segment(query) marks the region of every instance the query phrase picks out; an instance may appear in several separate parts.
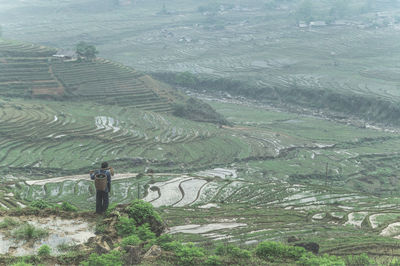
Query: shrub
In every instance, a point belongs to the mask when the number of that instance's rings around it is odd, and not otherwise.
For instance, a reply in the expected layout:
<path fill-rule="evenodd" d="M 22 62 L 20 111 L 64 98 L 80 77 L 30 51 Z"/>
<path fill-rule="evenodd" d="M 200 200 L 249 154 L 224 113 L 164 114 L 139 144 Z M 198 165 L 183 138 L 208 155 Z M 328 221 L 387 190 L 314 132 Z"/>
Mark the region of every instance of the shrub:
<path fill-rule="evenodd" d="M 30 204 L 30 207 L 38 209 L 52 208 L 54 206 L 48 202 L 47 202 L 43 200 L 36 200 L 34 201 Z"/>
<path fill-rule="evenodd" d="M 191 243 L 189 243 L 185 245 L 181 245 L 179 249 L 175 251 L 175 253 L 179 261 L 179 264 L 186 265 L 187 265 L 199 264 L 199 259 L 200 259 L 205 256 L 204 250 L 200 248 L 195 246 Z"/>
<path fill-rule="evenodd" d="M 147 223 L 142 225 L 137 228 L 137 234 L 142 241 L 153 240 L 151 239 L 156 239 L 156 235 L 150 229 L 150 227 Z"/>
<path fill-rule="evenodd" d="M 143 225 L 143 224 L 147 223 L 151 226 L 151 231 L 153 232 L 158 236 L 161 234 L 164 229 L 164 226 L 161 219 L 160 215 L 156 212 L 151 204 L 142 200 L 134 200 L 131 204 L 127 209 L 129 218 L 130 218 L 134 219 L 137 226 Z"/>
<path fill-rule="evenodd" d="M 123 265 L 122 252 L 121 252 L 114 250 L 107 254 L 105 254 L 99 255 L 95 253 L 93 253 L 89 256 L 88 260 L 81 262 L 81 266 L 121 266 Z"/>
<path fill-rule="evenodd" d="M 395 258 L 393 259 L 392 260 L 389 265 L 392 266 L 400 266 L 400 260 Z"/>
<path fill-rule="evenodd" d="M 136 232 L 136 223 L 134 219 L 122 216 L 119 219 L 118 223 L 115 226 L 116 229 L 119 236 L 126 236 L 137 233 Z"/>
<path fill-rule="evenodd" d="M 158 245 L 162 247 L 163 249 L 163 246 L 167 243 L 169 243 L 173 241 L 172 236 L 168 234 L 165 234 L 161 235 L 161 236 L 157 238 L 156 243 Z"/>
<path fill-rule="evenodd" d="M 177 241 L 170 241 L 172 242 L 163 243 L 162 242 L 160 246 L 165 250 L 168 251 L 176 251 L 182 248 L 183 244 Z"/>
<path fill-rule="evenodd" d="M 134 235 L 131 235 L 122 239 L 121 242 L 121 244 L 123 247 L 129 245 L 134 246 L 138 245 L 142 242 L 140 238 L 136 235 L 132 234 Z"/>
<path fill-rule="evenodd" d="M 42 245 L 38 250 L 38 255 L 42 257 L 43 256 L 49 256 L 51 252 L 51 248 L 48 245 L 44 244 L 46 245 Z"/>
<path fill-rule="evenodd" d="M 217 255 L 233 257 L 234 258 L 240 258 L 247 259 L 251 257 L 251 252 L 247 250 L 243 249 L 241 249 L 238 247 L 234 245 L 230 244 L 219 244 L 216 248 L 216 253 Z"/>
<path fill-rule="evenodd" d="M 297 260 L 305 254 L 307 253 L 305 249 L 301 247 L 294 247 L 285 245 L 279 242 L 262 242 L 258 244 L 255 250 L 255 253 L 259 258 L 273 262 L 279 261 L 283 261 L 288 259 L 291 260 Z"/>
<path fill-rule="evenodd" d="M 65 211 L 70 211 L 74 212 L 78 210 L 78 208 L 71 204 L 67 202 L 63 202 L 61 206 L 61 209 Z"/>
<path fill-rule="evenodd" d="M 371 259 L 364 253 L 360 255 L 350 255 L 344 258 L 344 259 L 346 266 L 350 266 L 365 265 L 375 265 L 376 263 L 375 261 Z"/>
<path fill-rule="evenodd" d="M 19 223 L 18 221 L 14 219 L 9 217 L 5 217 L 3 221 L 0 224 L 0 228 L 5 228 L 9 229 L 14 227 L 20 224 Z"/>
<path fill-rule="evenodd" d="M 19 263 L 15 263 L 10 266 L 32 266 L 34 265 L 23 262 L 17 262 Z"/>
<path fill-rule="evenodd" d="M 209 256 L 205 261 L 204 264 L 208 266 L 215 266 L 222 265 L 222 262 L 220 257 L 215 255 L 213 255 Z"/>
<path fill-rule="evenodd" d="M 20 239 L 28 240 L 35 239 L 39 239 L 47 236 L 48 234 L 49 233 L 45 230 L 40 228 L 36 228 L 32 225 L 28 224 L 25 224 L 14 230 L 12 234 L 15 238 Z"/>
<path fill-rule="evenodd" d="M 309 253 L 304 255 L 296 262 L 300 265 L 311 266 L 344 266 L 346 265 L 344 261 L 340 258 L 335 256 L 331 256 L 327 254 L 322 255 L 324 256 L 318 257 L 311 253 Z"/>

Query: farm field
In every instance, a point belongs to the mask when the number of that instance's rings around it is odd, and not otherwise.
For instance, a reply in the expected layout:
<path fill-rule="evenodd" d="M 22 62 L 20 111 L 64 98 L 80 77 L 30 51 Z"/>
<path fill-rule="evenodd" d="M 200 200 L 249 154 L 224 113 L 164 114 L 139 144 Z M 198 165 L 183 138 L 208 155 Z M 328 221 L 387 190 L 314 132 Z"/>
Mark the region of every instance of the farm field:
<path fill-rule="evenodd" d="M 379 4 L 366 8 L 363 0 L 348 1 L 348 12 L 340 19 L 325 22 L 324 17 L 331 8 L 331 1 L 314 1 L 313 19 L 306 28 L 296 15 L 303 1 L 213 1 L 168 1 L 164 6 L 155 0 L 137 0 L 124 7 L 107 2 L 95 5 L 91 0 L 39 1 L 0 1 L 0 21 L 2 37 L 0 41 L 0 213 L 29 211 L 32 203 L 42 200 L 58 206 L 66 202 L 88 213 L 95 210 L 96 191 L 88 173 L 107 160 L 115 169 L 110 196 L 111 204 L 128 204 L 139 198 L 152 204 L 166 221 L 167 231 L 175 239 L 205 247 L 219 243 L 233 243 L 243 246 L 253 246 L 265 240 L 289 243 L 316 242 L 321 252 L 341 256 L 366 253 L 385 265 L 399 255 L 398 242 L 400 238 L 400 126 L 399 53 L 400 5 L 394 1 L 376 0 Z M 76 222 L 62 241 L 83 243 L 96 232 L 96 216 L 76 213 Z M 194 121 L 177 116 L 177 110 L 199 114 L 183 104 L 190 98 L 197 98 L 206 110 L 223 116 L 227 122 L 221 124 Z M 73 50 L 80 40 L 96 45 L 102 56 L 92 60 L 63 60 L 52 56 L 60 49 Z M 50 224 L 50 240 L 61 241 L 55 232 L 72 221 L 25 216 L 36 224 Z M 14 255 L 34 254 L 40 247 L 37 243 L 27 250 L 15 248 Z M 0 240 L 7 244 L 6 229 L 0 229 Z M 9 250 L 0 247 L 0 257 Z M 76 238 L 81 232 L 86 238 Z"/>
<path fill-rule="evenodd" d="M 397 49 L 400 7 L 396 1 L 376 0 L 371 7 L 366 4 L 372 1 L 356 0 L 349 1 L 341 18 L 330 18 L 329 11 L 332 7 L 332 1 L 314 1 L 311 12 L 316 24 L 322 22 L 322 26 L 300 26 L 302 19 L 297 16 L 302 1 L 208 1 L 170 1 L 164 6 L 156 1 L 131 1 L 131 5 L 123 6 L 113 5 L 111 1 L 94 5 L 92 1 L 65 1 L 54 3 L 42 0 L 5 4 L 0 17 L 4 37 L 37 43 L 65 49 L 73 49 L 78 42 L 83 40 L 95 44 L 102 57 L 108 58 L 143 71 L 155 73 L 174 73 L 189 72 L 205 79 L 223 78 L 244 83 L 242 90 L 235 93 L 244 94 L 244 88 L 266 92 L 255 97 L 260 100 L 297 105 L 326 111 L 353 114 L 374 122 L 400 124 L 397 106 L 400 98 L 397 78 L 399 53 Z M 274 91 L 279 99 L 271 99 Z M 38 11 L 33 13 L 28 10 Z"/>

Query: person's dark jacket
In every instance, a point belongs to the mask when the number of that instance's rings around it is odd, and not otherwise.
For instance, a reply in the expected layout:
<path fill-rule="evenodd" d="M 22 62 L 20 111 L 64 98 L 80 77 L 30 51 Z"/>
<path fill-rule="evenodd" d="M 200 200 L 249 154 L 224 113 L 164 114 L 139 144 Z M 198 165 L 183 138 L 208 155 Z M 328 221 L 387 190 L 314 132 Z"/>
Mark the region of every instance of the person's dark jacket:
<path fill-rule="evenodd" d="M 105 192 L 107 193 L 111 191 L 111 174 L 109 169 L 99 169 L 92 173 L 90 173 L 90 177 L 93 181 L 95 178 L 96 174 L 100 174 L 101 173 L 106 175 L 107 177 L 107 186 Z"/>

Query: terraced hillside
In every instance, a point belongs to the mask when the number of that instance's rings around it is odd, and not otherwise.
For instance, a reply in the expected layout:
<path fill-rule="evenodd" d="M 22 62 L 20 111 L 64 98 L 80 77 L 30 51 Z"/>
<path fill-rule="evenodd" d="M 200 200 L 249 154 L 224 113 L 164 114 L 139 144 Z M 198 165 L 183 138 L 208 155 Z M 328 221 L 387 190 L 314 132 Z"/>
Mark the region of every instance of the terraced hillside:
<path fill-rule="evenodd" d="M 52 57 L 56 51 L 50 48 L 8 41 L 0 40 L 0 95 L 22 97 L 55 97 L 61 99 L 78 101 L 87 100 L 96 101 L 103 104 L 116 104 L 122 106 L 130 106 L 141 109 L 162 112 L 171 112 L 171 103 L 176 99 L 167 86 L 155 81 L 150 77 L 127 67 L 103 59 L 99 59 L 89 62 L 73 60 L 65 60 Z"/>

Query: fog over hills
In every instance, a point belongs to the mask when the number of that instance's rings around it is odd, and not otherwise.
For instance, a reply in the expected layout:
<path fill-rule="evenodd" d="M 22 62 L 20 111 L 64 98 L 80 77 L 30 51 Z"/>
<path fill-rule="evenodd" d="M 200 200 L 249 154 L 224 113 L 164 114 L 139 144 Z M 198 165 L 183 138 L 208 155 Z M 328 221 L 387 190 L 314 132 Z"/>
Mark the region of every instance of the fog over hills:
<path fill-rule="evenodd" d="M 59 265 L 247 265 L 291 264 L 295 265 L 397 265 L 399 260 L 400 146 L 400 0 L 236 0 L 232 1 L 156 0 L 0 0 L 0 266 L 21 263 Z M 109 210 L 103 215 L 94 214 L 97 191 L 87 172 L 98 168 L 105 160 L 114 168 Z"/>

